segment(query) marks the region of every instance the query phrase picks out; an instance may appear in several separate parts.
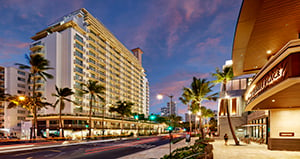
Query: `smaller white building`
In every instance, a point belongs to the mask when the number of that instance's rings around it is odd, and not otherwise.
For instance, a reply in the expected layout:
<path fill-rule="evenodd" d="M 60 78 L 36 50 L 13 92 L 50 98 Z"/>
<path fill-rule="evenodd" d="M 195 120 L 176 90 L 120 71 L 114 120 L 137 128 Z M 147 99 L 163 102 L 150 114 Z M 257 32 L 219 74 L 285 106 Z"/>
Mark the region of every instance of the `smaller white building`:
<path fill-rule="evenodd" d="M 16 95 L 27 95 L 28 93 L 28 87 L 27 82 L 28 76 L 28 72 L 12 67 L 1 67 L 1 70 L 4 72 L 2 77 L 4 82 L 2 86 L 5 88 L 4 92 L 5 94 Z M 14 108 L 10 109 L 7 108 L 8 102 L 2 102 L 4 101 L 0 102 L 3 104 L 4 108 L 3 114 L 1 115 L 3 119 L 4 127 L 5 129 L 9 130 L 9 134 L 7 135 L 14 136 L 15 136 L 19 138 L 21 137 L 21 129 L 22 121 L 24 121 L 28 114 L 28 112 L 26 109 L 19 107 Z"/>

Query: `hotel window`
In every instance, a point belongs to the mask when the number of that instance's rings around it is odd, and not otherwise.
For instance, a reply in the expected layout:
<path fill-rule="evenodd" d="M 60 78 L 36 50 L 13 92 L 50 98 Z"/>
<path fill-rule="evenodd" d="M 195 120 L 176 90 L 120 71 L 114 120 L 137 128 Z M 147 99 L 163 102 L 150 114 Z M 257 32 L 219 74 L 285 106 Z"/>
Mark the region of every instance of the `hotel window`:
<path fill-rule="evenodd" d="M 77 74 L 75 74 L 75 79 L 79 81 L 82 81 L 83 79 L 83 77 Z"/>
<path fill-rule="evenodd" d="M 228 113 L 226 113 L 226 107 L 225 109 L 226 105 L 226 100 L 225 99 L 221 99 L 220 104 L 219 116 L 224 116 Z"/>
<path fill-rule="evenodd" d="M 25 84 L 17 84 L 17 86 L 21 88 L 25 88 L 26 87 Z"/>
<path fill-rule="evenodd" d="M 241 79 L 241 89 L 246 89 L 247 87 L 247 80 L 245 79 Z"/>
<path fill-rule="evenodd" d="M 83 38 L 77 34 L 75 35 L 75 39 L 76 39 L 82 43 L 83 43 Z"/>
<path fill-rule="evenodd" d="M 83 58 L 83 54 L 81 53 L 77 50 L 75 51 L 75 55 L 81 58 Z"/>
<path fill-rule="evenodd" d="M 97 37 L 96 33 L 91 30 L 90 29 L 90 33 L 91 33 L 95 36 Z"/>
<path fill-rule="evenodd" d="M 18 74 L 21 75 L 25 76 L 25 72 L 21 71 L 17 71 Z"/>
<path fill-rule="evenodd" d="M 94 67 L 90 65 L 89 64 L 89 69 L 92 70 L 96 72 L 96 71 L 95 67 Z"/>
<path fill-rule="evenodd" d="M 80 89 L 81 89 L 81 84 L 77 82 L 76 81 L 74 87 Z"/>
<path fill-rule="evenodd" d="M 17 93 L 20 94 L 25 94 L 25 91 L 23 91 L 17 90 Z"/>
<path fill-rule="evenodd" d="M 236 80 L 232 80 L 232 90 L 239 90 L 240 88 L 240 80 L 238 79 Z"/>
<path fill-rule="evenodd" d="M 25 78 L 18 77 L 17 80 L 20 81 L 25 82 Z"/>
<path fill-rule="evenodd" d="M 75 58 L 75 63 L 81 66 L 83 66 L 83 61 L 82 61 L 77 58 Z"/>
<path fill-rule="evenodd" d="M 95 74 L 91 73 L 91 77 L 94 78 L 96 78 Z"/>
<path fill-rule="evenodd" d="M 235 115 L 237 114 L 237 98 L 232 98 L 232 114 Z"/>
<path fill-rule="evenodd" d="M 78 67 L 79 66 L 75 66 L 75 71 L 81 73 L 83 73 L 83 69 Z"/>
<path fill-rule="evenodd" d="M 75 45 L 75 47 L 83 51 L 83 46 L 80 44 L 76 42 Z"/>
<path fill-rule="evenodd" d="M 20 114 L 24 114 L 27 113 L 23 110 L 18 110 L 17 112 Z"/>
<path fill-rule="evenodd" d="M 94 56 L 92 57 L 96 57 L 96 55 L 90 51 L 89 50 L 89 55 Z"/>
<path fill-rule="evenodd" d="M 96 64 L 95 60 L 94 60 L 90 58 L 89 57 L 89 62 L 95 64 Z"/>
<path fill-rule="evenodd" d="M 17 117 L 18 120 L 25 120 L 25 117 Z"/>
<path fill-rule="evenodd" d="M 93 38 L 89 36 L 89 40 L 94 41 L 92 42 L 96 42 Z"/>
<path fill-rule="evenodd" d="M 89 48 L 91 48 L 95 50 L 96 50 L 95 46 L 94 46 L 90 44 L 89 43 Z"/>

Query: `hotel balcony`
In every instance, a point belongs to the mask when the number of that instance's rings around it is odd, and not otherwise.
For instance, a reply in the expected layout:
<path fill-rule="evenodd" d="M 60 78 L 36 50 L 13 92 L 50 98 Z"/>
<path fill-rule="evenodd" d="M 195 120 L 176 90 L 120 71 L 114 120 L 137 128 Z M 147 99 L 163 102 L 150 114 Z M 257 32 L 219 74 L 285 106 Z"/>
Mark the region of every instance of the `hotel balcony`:
<path fill-rule="evenodd" d="M 30 45 L 30 50 L 33 52 L 39 49 L 41 49 L 45 46 L 41 43 L 41 41 L 38 42 Z"/>
<path fill-rule="evenodd" d="M 39 49 L 42 49 L 44 46 L 40 44 L 41 45 L 35 45 L 30 47 L 30 50 L 33 52 Z"/>

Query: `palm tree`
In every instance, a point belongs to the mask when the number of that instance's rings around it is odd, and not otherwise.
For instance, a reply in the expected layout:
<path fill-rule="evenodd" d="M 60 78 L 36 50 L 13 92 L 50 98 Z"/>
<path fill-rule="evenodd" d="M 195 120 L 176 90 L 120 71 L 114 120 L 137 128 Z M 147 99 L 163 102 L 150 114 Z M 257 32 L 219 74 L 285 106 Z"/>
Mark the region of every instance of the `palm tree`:
<path fill-rule="evenodd" d="M 40 109 L 48 107 L 46 106 L 51 106 L 51 104 L 47 102 L 44 102 L 42 97 L 39 95 L 35 98 L 34 98 L 30 96 L 18 96 L 14 95 L 16 96 L 8 96 L 5 100 L 9 102 L 8 106 L 6 107 L 9 109 L 19 107 L 21 107 L 25 109 L 33 114 L 34 114 L 34 109 L 36 110 L 40 110 Z"/>
<path fill-rule="evenodd" d="M 168 116 L 168 120 L 169 124 L 167 125 L 173 126 L 171 127 L 175 127 L 174 128 L 179 126 L 179 122 L 183 119 L 182 118 L 181 116 L 177 116 L 174 114 L 170 114 L 172 115 Z"/>
<path fill-rule="evenodd" d="M 197 79 L 196 77 L 193 77 L 193 81 L 190 86 L 190 88 L 185 87 L 184 90 L 189 97 L 193 103 L 192 104 L 192 109 L 193 109 L 197 108 L 201 115 L 201 109 L 198 108 L 201 108 L 201 104 L 203 100 L 216 100 L 216 97 L 217 93 L 211 94 L 209 95 L 212 91 L 213 84 L 205 79 L 200 79 L 202 78 Z M 204 134 L 202 126 L 201 117 L 199 117 L 199 127 L 201 132 L 202 138 L 203 140 L 204 138 Z"/>
<path fill-rule="evenodd" d="M 127 101 L 117 101 L 116 104 L 116 108 L 115 106 L 111 106 L 109 109 L 109 112 L 116 112 L 121 115 L 122 122 L 121 125 L 121 135 L 123 131 L 123 121 L 125 116 L 131 116 L 132 114 L 131 110 L 133 105 L 134 105 L 134 103 Z"/>
<path fill-rule="evenodd" d="M 27 55 L 26 53 L 25 57 L 29 65 L 19 64 L 21 63 L 16 63 L 16 65 L 18 65 L 20 69 L 29 70 L 29 76 L 28 81 L 29 83 L 32 79 L 33 86 L 32 84 L 32 94 L 31 94 L 33 98 L 33 109 L 32 111 L 34 120 L 33 127 L 33 138 L 36 138 L 36 135 L 35 130 L 37 126 L 37 104 L 36 106 L 37 99 L 39 95 L 36 92 L 36 82 L 39 76 L 43 78 L 46 82 L 47 78 L 52 79 L 53 77 L 52 75 L 47 73 L 46 71 L 53 68 L 49 67 L 49 65 L 50 65 L 48 60 L 43 57 L 42 55 L 38 54 L 33 54 Z"/>
<path fill-rule="evenodd" d="M 181 95 L 183 96 L 178 99 L 184 104 L 188 106 L 188 111 L 191 111 L 190 105 L 191 99 L 189 95 L 188 96 L 187 92 L 185 92 Z M 192 130 L 191 115 L 192 114 L 189 114 L 189 121 L 190 133 Z"/>
<path fill-rule="evenodd" d="M 65 102 L 63 101 L 66 101 L 76 104 L 75 102 L 67 98 L 67 97 L 72 95 L 75 93 L 72 90 L 72 89 L 66 87 L 64 88 L 59 88 L 56 86 L 55 85 L 56 90 L 56 94 L 54 93 L 51 95 L 56 97 L 58 98 L 55 103 L 54 106 L 55 107 L 59 104 L 59 123 L 60 137 L 64 137 L 64 132 L 63 128 L 62 121 L 61 117 L 62 111 L 65 107 Z"/>
<path fill-rule="evenodd" d="M 209 127 L 208 124 L 208 118 L 214 117 L 214 113 L 211 109 L 207 109 L 207 108 L 203 106 L 202 108 L 201 106 L 201 110 L 202 116 L 205 120 L 205 124 L 207 127 L 207 131 Z"/>
<path fill-rule="evenodd" d="M 100 99 L 100 101 L 104 102 L 105 101 L 104 97 L 102 97 L 105 93 L 105 87 L 100 84 L 98 84 L 98 81 L 88 80 L 88 82 L 87 83 L 83 83 L 81 84 L 82 88 L 80 92 L 80 95 L 89 94 L 90 99 L 89 104 L 90 107 L 89 112 L 89 137 L 91 137 L 91 133 L 92 119 L 91 121 L 92 113 L 92 109 L 93 105 L 96 100 L 96 97 Z"/>
<path fill-rule="evenodd" d="M 225 96 L 227 95 L 226 90 L 226 86 L 227 82 L 231 80 L 233 77 L 233 70 L 231 66 L 227 66 L 229 67 L 224 67 L 222 72 L 218 69 L 220 68 L 216 68 L 216 73 L 213 73 L 212 76 L 216 78 L 216 80 L 212 82 L 218 83 L 221 83 L 222 85 L 222 91 L 225 92 Z M 229 126 L 233 137 L 236 145 L 239 145 L 239 141 L 238 141 L 232 126 L 230 115 L 229 108 L 228 109 L 229 104 L 229 100 L 227 98 L 226 100 L 226 104 L 225 108 L 227 113 L 228 124 Z"/>

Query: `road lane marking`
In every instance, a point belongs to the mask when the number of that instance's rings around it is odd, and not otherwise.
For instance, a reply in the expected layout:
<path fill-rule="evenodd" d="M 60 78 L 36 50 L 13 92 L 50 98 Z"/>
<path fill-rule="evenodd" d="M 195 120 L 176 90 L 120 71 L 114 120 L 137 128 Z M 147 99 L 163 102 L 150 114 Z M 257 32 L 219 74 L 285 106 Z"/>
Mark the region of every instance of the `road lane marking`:
<path fill-rule="evenodd" d="M 86 153 L 83 153 L 86 155 L 94 153 L 98 153 L 100 152 L 112 150 L 126 147 L 132 147 L 138 145 L 144 144 L 144 143 L 157 141 L 160 139 L 156 138 L 152 138 L 154 139 L 148 139 L 136 141 L 128 143 L 120 144 L 111 146 L 103 147 L 96 148 L 85 150 Z M 150 147 L 152 146 L 148 146 L 146 147 Z"/>
<path fill-rule="evenodd" d="M 48 151 L 57 152 L 63 152 L 60 150 L 50 150 Z"/>

